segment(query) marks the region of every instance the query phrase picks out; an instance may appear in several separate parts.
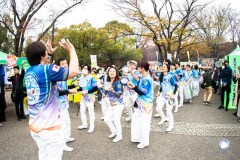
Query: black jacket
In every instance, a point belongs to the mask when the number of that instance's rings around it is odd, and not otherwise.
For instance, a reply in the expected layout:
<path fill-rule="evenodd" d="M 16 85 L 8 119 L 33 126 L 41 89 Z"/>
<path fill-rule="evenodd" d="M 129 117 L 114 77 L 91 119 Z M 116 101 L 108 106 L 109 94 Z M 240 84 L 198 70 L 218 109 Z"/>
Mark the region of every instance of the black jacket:
<path fill-rule="evenodd" d="M 17 92 L 21 91 L 24 91 L 25 89 L 23 87 L 23 81 L 25 73 L 25 71 L 26 70 L 22 69 L 21 74 L 15 75 L 16 76 L 12 76 L 7 80 L 10 81 L 11 81 L 13 86 L 12 91 L 19 91 Z"/>
<path fill-rule="evenodd" d="M 212 72 L 208 71 L 206 71 L 203 75 L 203 84 L 207 83 L 206 84 L 205 87 L 213 86 L 212 85 L 212 79 L 211 78 Z"/>

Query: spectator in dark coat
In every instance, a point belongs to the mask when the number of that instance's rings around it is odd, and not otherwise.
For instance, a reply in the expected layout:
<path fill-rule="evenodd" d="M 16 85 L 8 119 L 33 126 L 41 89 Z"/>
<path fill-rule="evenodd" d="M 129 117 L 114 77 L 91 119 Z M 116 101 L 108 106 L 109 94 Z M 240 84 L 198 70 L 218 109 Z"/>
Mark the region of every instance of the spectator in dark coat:
<path fill-rule="evenodd" d="M 220 109 L 224 108 L 224 94 L 226 91 L 226 98 L 227 96 L 226 102 L 225 111 L 228 111 L 228 107 L 230 99 L 229 97 L 231 92 L 231 88 L 232 74 L 232 70 L 229 66 L 229 61 L 227 60 L 224 61 L 224 66 L 225 66 L 223 70 L 222 69 L 221 78 L 222 82 L 221 95 L 221 104 L 218 109 Z"/>
<path fill-rule="evenodd" d="M 207 68 L 203 71 L 205 71 L 203 75 L 204 92 L 203 100 L 203 104 L 211 106 L 209 105 L 211 105 L 210 101 L 212 96 L 212 83 L 211 76 L 212 74 L 208 68 Z"/>
<path fill-rule="evenodd" d="M 21 121 L 21 119 L 26 119 L 26 117 L 24 113 L 23 106 L 24 93 L 23 82 L 24 77 L 25 73 L 25 71 L 23 68 L 20 75 L 19 72 L 19 68 L 20 67 L 16 66 L 14 68 L 14 74 L 16 74 L 8 79 L 8 80 L 12 82 L 13 86 L 12 91 L 12 98 L 15 103 L 16 114 L 17 116 L 18 121 Z"/>
<path fill-rule="evenodd" d="M 211 77 L 212 81 L 212 86 L 214 90 L 214 94 L 216 94 L 219 87 L 219 82 L 218 84 L 219 80 L 219 72 L 217 67 L 214 67 Z"/>

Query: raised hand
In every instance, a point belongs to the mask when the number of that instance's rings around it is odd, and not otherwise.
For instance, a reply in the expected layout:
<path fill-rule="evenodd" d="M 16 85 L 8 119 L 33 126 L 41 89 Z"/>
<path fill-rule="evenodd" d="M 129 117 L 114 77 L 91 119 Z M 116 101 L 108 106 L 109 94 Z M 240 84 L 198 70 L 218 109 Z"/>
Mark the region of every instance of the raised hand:
<path fill-rule="evenodd" d="M 48 53 L 52 55 L 56 50 L 58 48 L 56 47 L 53 48 L 52 46 L 52 43 L 49 39 L 46 44 L 47 50 Z"/>
<path fill-rule="evenodd" d="M 64 40 L 66 39 L 61 39 L 61 41 L 59 43 L 61 47 L 62 47 L 69 52 L 75 51 L 75 50 L 74 46 L 70 43 L 68 39 Z"/>

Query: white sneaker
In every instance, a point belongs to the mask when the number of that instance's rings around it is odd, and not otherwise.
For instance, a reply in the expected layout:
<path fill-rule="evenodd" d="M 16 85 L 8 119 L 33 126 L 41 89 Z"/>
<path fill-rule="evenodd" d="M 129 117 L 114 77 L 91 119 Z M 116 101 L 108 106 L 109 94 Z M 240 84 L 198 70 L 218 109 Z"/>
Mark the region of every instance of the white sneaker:
<path fill-rule="evenodd" d="M 177 110 L 176 108 L 174 111 L 175 113 L 179 111 Z"/>
<path fill-rule="evenodd" d="M 172 125 L 171 127 L 170 125 L 166 130 L 166 132 L 171 132 L 173 129 Z"/>
<path fill-rule="evenodd" d="M 130 119 L 132 118 L 129 117 L 125 118 L 126 123 L 127 122 L 130 122 L 132 120 Z"/>
<path fill-rule="evenodd" d="M 102 102 L 100 101 L 97 103 L 102 104 Z"/>
<path fill-rule="evenodd" d="M 94 128 L 91 128 L 86 132 L 91 133 L 94 131 Z"/>
<path fill-rule="evenodd" d="M 131 142 L 136 143 L 140 143 L 140 141 L 136 139 L 132 139 Z"/>
<path fill-rule="evenodd" d="M 154 118 L 160 118 L 160 115 L 158 114 L 154 114 Z"/>
<path fill-rule="evenodd" d="M 3 127 L 3 125 L 4 124 L 0 123 L 0 127 Z"/>
<path fill-rule="evenodd" d="M 146 147 L 148 146 L 146 146 L 141 143 L 137 145 L 137 146 L 138 149 L 142 149 Z"/>
<path fill-rule="evenodd" d="M 115 133 L 111 133 L 108 138 L 110 139 L 115 137 L 117 134 Z"/>
<path fill-rule="evenodd" d="M 65 144 L 63 148 L 64 151 L 69 151 L 67 152 L 73 151 L 73 148 L 69 147 Z"/>
<path fill-rule="evenodd" d="M 76 139 L 70 137 L 68 138 L 67 138 L 66 142 L 69 143 L 67 142 L 71 142 L 75 140 Z"/>
<path fill-rule="evenodd" d="M 85 125 L 80 125 L 82 126 L 78 126 L 79 131 L 80 130 L 85 129 L 87 129 L 87 126 Z"/>
<path fill-rule="evenodd" d="M 122 138 L 122 137 L 115 137 L 113 140 L 114 143 L 118 142 L 123 139 Z"/>
<path fill-rule="evenodd" d="M 103 121 L 104 120 L 104 116 L 103 115 L 100 119 Z"/>
<path fill-rule="evenodd" d="M 177 107 L 182 107 L 183 105 L 182 104 Z"/>
<path fill-rule="evenodd" d="M 158 125 L 162 125 L 163 123 L 167 121 L 167 118 L 163 118 L 165 119 L 161 119 L 161 120 L 158 124 Z"/>

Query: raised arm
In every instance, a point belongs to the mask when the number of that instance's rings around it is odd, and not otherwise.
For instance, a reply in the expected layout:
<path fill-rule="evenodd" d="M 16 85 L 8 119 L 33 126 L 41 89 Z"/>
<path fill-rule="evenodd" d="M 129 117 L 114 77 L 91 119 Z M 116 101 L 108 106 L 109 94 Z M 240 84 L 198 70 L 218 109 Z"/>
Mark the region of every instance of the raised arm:
<path fill-rule="evenodd" d="M 59 43 L 61 47 L 62 47 L 69 52 L 70 58 L 69 68 L 69 72 L 68 79 L 72 78 L 78 75 L 79 73 L 79 63 L 78 59 L 74 46 L 70 43 L 68 39 L 64 40 L 66 39 L 62 39 Z"/>

